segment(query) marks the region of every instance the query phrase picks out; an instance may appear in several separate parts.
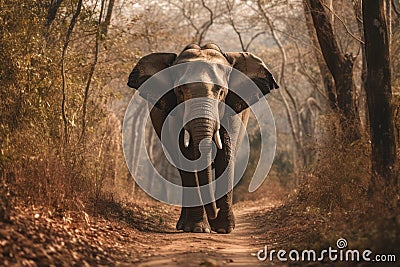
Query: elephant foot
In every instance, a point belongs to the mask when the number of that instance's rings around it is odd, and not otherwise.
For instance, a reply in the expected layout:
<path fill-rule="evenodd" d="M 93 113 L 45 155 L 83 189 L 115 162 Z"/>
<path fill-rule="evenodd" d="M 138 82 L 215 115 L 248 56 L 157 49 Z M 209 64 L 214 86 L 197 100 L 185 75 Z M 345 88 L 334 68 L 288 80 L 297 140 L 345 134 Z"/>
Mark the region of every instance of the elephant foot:
<path fill-rule="evenodd" d="M 176 225 L 176 229 L 179 230 L 184 230 L 185 228 L 186 212 L 186 208 L 182 207 L 180 216 L 178 221 Z"/>
<path fill-rule="evenodd" d="M 208 222 L 207 217 L 203 211 L 203 216 L 196 218 L 197 217 L 192 215 L 188 212 L 186 208 L 182 208 L 180 217 L 177 223 L 176 228 L 178 230 L 183 230 L 184 232 L 205 233 L 211 233 L 210 226 Z"/>
<path fill-rule="evenodd" d="M 221 210 L 218 213 L 218 214 L 217 218 L 213 220 L 209 220 L 210 225 L 212 230 L 218 233 L 227 234 L 231 232 L 232 232 L 235 227 L 235 218 L 232 209 L 230 209 L 225 211 Z"/>
<path fill-rule="evenodd" d="M 192 221 L 187 221 L 185 225 L 184 226 L 184 232 L 203 233 L 211 233 L 210 227 L 207 221 L 194 222 Z"/>

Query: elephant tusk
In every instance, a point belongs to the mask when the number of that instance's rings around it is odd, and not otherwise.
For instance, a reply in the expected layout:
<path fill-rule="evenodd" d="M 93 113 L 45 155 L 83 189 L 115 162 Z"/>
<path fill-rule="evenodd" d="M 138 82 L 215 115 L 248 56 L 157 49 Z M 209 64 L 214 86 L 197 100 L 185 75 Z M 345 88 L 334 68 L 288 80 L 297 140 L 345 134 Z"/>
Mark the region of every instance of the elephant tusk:
<path fill-rule="evenodd" d="M 222 149 L 222 143 L 220 135 L 219 130 L 217 130 L 214 135 L 214 140 L 218 149 Z"/>
<path fill-rule="evenodd" d="M 190 141 L 190 134 L 185 128 L 184 133 L 184 145 L 186 149 L 189 145 Z"/>

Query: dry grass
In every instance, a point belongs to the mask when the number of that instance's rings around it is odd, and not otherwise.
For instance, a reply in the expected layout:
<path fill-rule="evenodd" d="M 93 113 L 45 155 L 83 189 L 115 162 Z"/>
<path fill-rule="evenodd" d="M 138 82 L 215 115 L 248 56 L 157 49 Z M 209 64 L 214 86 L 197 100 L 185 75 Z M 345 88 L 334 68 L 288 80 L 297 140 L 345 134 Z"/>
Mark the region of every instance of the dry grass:
<path fill-rule="evenodd" d="M 318 143 L 318 160 L 309 173 L 303 177 L 303 182 L 287 203 L 287 209 L 297 216 L 306 216 L 303 214 L 310 214 L 318 221 L 324 222 L 316 225 L 312 235 L 298 242 L 294 242 L 292 246 L 304 248 L 310 247 L 319 248 L 324 248 L 327 244 L 334 245 L 338 238 L 345 237 L 353 248 L 368 248 L 373 249 L 377 252 L 397 253 L 395 247 L 400 241 L 400 212 L 395 203 L 369 196 L 368 191 L 369 182 L 371 177 L 370 164 L 370 145 L 368 141 L 362 140 L 346 145 L 335 124 L 333 118 L 329 118 L 324 121 L 325 125 L 323 135 L 323 142 Z"/>

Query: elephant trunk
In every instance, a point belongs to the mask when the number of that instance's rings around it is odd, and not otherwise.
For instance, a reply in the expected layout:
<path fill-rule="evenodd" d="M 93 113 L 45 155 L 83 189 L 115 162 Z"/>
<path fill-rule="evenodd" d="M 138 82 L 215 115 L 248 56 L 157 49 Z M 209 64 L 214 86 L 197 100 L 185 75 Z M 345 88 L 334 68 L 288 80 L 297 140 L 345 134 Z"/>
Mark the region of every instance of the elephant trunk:
<path fill-rule="evenodd" d="M 212 121 L 208 119 L 196 119 L 193 124 L 190 131 L 192 135 L 193 139 L 193 145 L 194 149 L 195 159 L 201 158 L 201 162 L 206 161 L 206 164 L 200 164 L 207 167 L 202 170 L 198 170 L 198 183 L 200 187 L 205 185 L 209 185 L 205 187 L 200 191 L 203 203 L 209 203 L 204 205 L 208 217 L 212 219 L 216 218 L 217 214 L 216 205 L 214 197 L 214 192 L 213 188 L 211 184 L 213 179 L 212 174 L 212 139 L 214 132 L 214 127 L 211 127 Z"/>
<path fill-rule="evenodd" d="M 195 159 L 200 159 L 201 165 L 206 166 L 205 169 L 198 170 L 197 174 L 199 186 L 209 185 L 200 189 L 202 199 L 207 215 L 211 220 L 217 217 L 217 210 L 212 183 L 213 178 L 212 171 L 212 163 L 213 159 L 212 154 L 212 143 L 214 138 L 217 147 L 221 147 L 222 143 L 218 132 L 219 128 L 218 113 L 218 109 L 213 102 L 202 102 L 200 103 L 195 103 L 185 108 L 185 115 L 192 116 L 193 120 L 189 121 L 185 128 L 185 142 L 189 140 L 193 142 L 193 146 Z M 190 111 L 190 115 L 186 114 Z"/>

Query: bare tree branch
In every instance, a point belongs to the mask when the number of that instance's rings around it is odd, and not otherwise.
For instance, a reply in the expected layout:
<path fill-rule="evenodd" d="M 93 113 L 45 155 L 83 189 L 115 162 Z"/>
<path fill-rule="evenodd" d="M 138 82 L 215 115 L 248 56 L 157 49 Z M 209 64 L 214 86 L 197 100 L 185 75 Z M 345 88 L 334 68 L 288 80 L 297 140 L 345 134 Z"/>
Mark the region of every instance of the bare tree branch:
<path fill-rule="evenodd" d="M 364 44 L 364 41 L 360 38 L 354 35 L 350 30 L 346 24 L 336 13 L 332 8 L 324 3 L 322 3 L 324 7 L 326 7 L 331 13 L 332 14 L 339 20 L 345 29 L 348 34 L 354 39 L 361 43 L 362 44 Z"/>
<path fill-rule="evenodd" d="M 299 70 L 300 73 L 305 76 L 308 80 L 313 86 L 314 89 L 317 90 L 320 95 L 321 95 L 329 104 L 330 100 L 326 93 L 320 88 L 318 83 L 310 74 L 307 70 L 307 68 L 302 59 L 303 58 L 303 54 L 301 53 L 300 48 L 297 42 L 295 42 L 295 46 L 297 51 L 297 55 L 298 61 L 301 67 Z"/>
<path fill-rule="evenodd" d="M 247 44 L 245 44 L 243 39 L 242 34 L 237 27 L 234 21 L 232 12 L 233 8 L 233 4 L 230 3 L 229 0 L 225 0 L 228 13 L 228 19 L 229 23 L 232 27 L 234 31 L 238 37 L 241 47 L 241 48 L 243 52 L 247 52 L 250 46 L 255 39 L 261 35 L 265 33 L 265 31 L 262 31 L 257 33 L 252 36 Z"/>
<path fill-rule="evenodd" d="M 241 47 L 242 51 L 245 52 L 247 51 L 245 46 L 243 40 L 241 33 L 237 28 L 234 22 L 232 14 L 232 8 L 233 8 L 231 3 L 227 0 L 225 1 L 228 13 L 228 17 L 229 23 L 232 27 L 238 37 Z"/>
<path fill-rule="evenodd" d="M 301 132 L 300 128 L 301 122 L 299 111 L 297 104 L 292 94 L 286 89 L 284 74 L 285 76 L 285 70 L 287 57 L 286 52 L 276 32 L 271 20 L 268 16 L 263 7 L 260 0 L 258 0 L 257 3 L 260 12 L 267 24 L 271 32 L 272 36 L 280 51 L 282 60 L 280 73 L 279 80 L 280 85 L 283 90 L 278 90 L 282 99 L 284 103 L 289 122 L 291 126 L 292 134 L 296 144 L 298 153 L 301 155 L 302 164 L 304 164 L 305 156 L 302 142 L 301 137 Z M 293 118 L 290 108 L 290 106 L 282 92 L 284 91 L 288 95 L 294 107 L 296 112 L 296 116 L 297 120 Z"/>
<path fill-rule="evenodd" d="M 248 50 L 253 41 L 258 37 L 266 33 L 264 32 L 266 31 L 263 31 L 259 32 L 252 36 L 248 43 L 247 44 L 245 48 L 245 51 L 249 51 Z"/>
<path fill-rule="evenodd" d="M 209 13 L 209 20 L 202 25 L 201 29 L 202 29 L 198 38 L 198 43 L 200 46 L 202 42 L 209 28 L 210 28 L 214 21 L 214 14 L 212 10 L 207 6 L 204 0 L 201 0 L 202 4 L 202 5 Z"/>
<path fill-rule="evenodd" d="M 208 31 L 215 21 L 215 19 L 223 15 L 223 11 L 218 11 L 217 6 L 214 11 L 204 0 L 201 1 L 201 6 L 194 5 L 195 2 L 189 1 L 187 2 L 183 1 L 181 6 L 173 1 L 168 1 L 171 5 L 178 8 L 181 12 L 183 16 L 191 27 L 195 30 L 194 39 L 200 46 L 203 41 Z M 201 14 L 200 10 L 206 10 L 208 14 L 207 20 L 203 22 L 196 21 L 196 19 L 193 15 L 191 10 L 196 8 L 195 14 Z M 217 5 L 218 2 L 216 2 L 216 6 Z"/>

